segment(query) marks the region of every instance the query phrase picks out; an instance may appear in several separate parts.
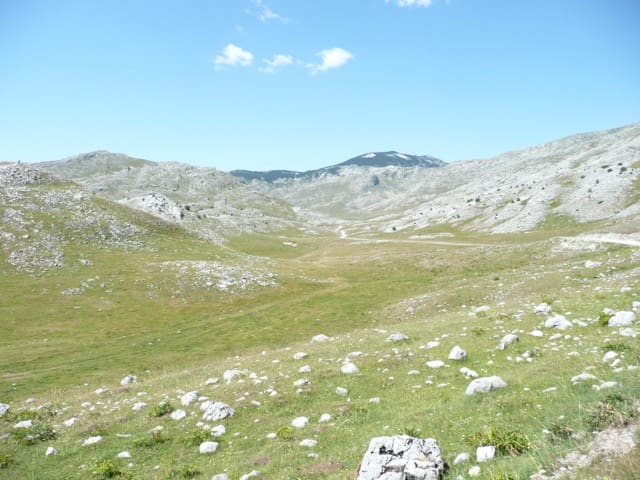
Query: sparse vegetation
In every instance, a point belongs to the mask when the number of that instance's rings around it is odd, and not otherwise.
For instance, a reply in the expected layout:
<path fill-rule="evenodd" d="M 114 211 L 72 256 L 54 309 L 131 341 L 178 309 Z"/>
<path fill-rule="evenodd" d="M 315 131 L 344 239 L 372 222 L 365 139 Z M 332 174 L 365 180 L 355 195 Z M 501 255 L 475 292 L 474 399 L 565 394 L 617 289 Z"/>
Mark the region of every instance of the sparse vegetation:
<path fill-rule="evenodd" d="M 470 438 L 470 443 L 475 446 L 495 446 L 497 451 L 504 455 L 518 455 L 523 453 L 531 448 L 531 441 L 521 432 L 509 429 L 503 426 L 497 425 L 493 425 L 475 433 Z"/>

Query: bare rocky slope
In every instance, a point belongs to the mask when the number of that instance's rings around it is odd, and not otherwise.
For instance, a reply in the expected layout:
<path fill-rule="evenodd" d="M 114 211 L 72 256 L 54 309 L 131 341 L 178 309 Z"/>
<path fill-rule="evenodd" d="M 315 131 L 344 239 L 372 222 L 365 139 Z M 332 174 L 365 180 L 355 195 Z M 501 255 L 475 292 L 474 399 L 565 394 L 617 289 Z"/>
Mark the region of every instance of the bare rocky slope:
<path fill-rule="evenodd" d="M 103 151 L 98 151 L 80 155 L 57 161 L 38 163 L 35 167 L 80 184 L 93 194 L 148 213 L 170 222 L 176 223 L 204 238 L 218 242 L 232 235 L 244 232 L 257 232 L 277 230 L 297 224 L 295 214 L 286 202 L 267 195 L 245 184 L 228 174 L 212 168 L 202 168 L 174 162 L 158 163 Z"/>
<path fill-rule="evenodd" d="M 432 157 L 419 157 L 391 152 L 365 154 L 337 165 L 309 172 L 252 172 L 239 178 L 217 170 L 176 163 L 157 163 L 106 152 L 94 152 L 58 161 L 35 164 L 38 168 L 77 182 L 94 194 L 179 224 L 205 238 L 218 241 L 243 232 L 272 231 L 311 224 L 340 230 L 348 234 L 418 229 L 446 223 L 464 230 L 508 233 L 532 230 L 552 221 L 566 223 L 606 222 L 607 228 L 625 232 L 639 219 L 640 123 L 615 129 L 575 135 L 545 144 L 488 158 L 446 164 Z"/>
<path fill-rule="evenodd" d="M 448 223 L 464 229 L 505 233 L 530 230 L 541 224 L 551 215 L 582 223 L 608 219 L 620 223 L 636 221 L 640 212 L 638 202 L 638 175 L 640 171 L 640 123 L 620 128 L 576 135 L 538 146 L 506 153 L 492 158 L 451 163 L 438 168 L 386 166 L 378 167 L 347 165 L 334 172 L 311 178 L 295 178 L 272 182 L 252 182 L 268 193 L 283 199 L 318 220 L 351 226 L 358 230 L 370 229 L 400 230 Z"/>

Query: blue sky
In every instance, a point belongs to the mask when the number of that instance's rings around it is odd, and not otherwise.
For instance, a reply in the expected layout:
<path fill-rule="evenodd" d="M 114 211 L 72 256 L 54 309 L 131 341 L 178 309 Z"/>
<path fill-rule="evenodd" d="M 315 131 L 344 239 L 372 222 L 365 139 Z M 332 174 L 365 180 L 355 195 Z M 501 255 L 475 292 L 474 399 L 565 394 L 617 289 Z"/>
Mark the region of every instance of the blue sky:
<path fill-rule="evenodd" d="M 389 150 L 433 155 L 448 161 L 486 157 L 580 132 L 610 128 L 640 121 L 640 2 L 631 0 L 131 0 L 0 0 L 0 161 L 45 161 L 101 148 L 158 161 L 178 161 L 222 169 L 310 169 L 336 163 L 368 151 Z"/>

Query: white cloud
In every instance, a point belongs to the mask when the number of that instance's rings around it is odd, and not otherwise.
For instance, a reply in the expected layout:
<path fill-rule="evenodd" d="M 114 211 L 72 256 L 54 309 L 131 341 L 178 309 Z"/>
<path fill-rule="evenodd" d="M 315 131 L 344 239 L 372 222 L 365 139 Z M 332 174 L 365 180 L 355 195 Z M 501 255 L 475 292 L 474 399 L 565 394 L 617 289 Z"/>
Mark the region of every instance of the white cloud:
<path fill-rule="evenodd" d="M 256 11 L 256 15 L 259 20 L 266 23 L 270 21 L 275 20 L 286 23 L 290 20 L 276 13 L 268 6 L 261 0 L 253 0 L 253 2 L 259 10 Z"/>
<path fill-rule="evenodd" d="M 215 60 L 216 68 L 226 65 L 235 66 L 250 66 L 253 60 L 253 54 L 233 44 L 228 44 L 224 49 L 222 55 L 216 56 Z"/>
<path fill-rule="evenodd" d="M 428 7 L 432 5 L 432 0 L 396 0 L 396 4 L 401 7 L 411 7 L 415 6 L 420 7 Z M 385 0 L 386 2 L 387 3 L 388 3 L 392 0 Z"/>
<path fill-rule="evenodd" d="M 262 60 L 265 66 L 259 70 L 264 73 L 274 73 L 278 68 L 290 65 L 293 63 L 293 59 L 291 55 L 275 54 L 272 60 L 264 59 Z"/>
<path fill-rule="evenodd" d="M 345 64 L 355 56 L 353 54 L 341 48 L 333 48 L 324 50 L 316 54 L 321 57 L 322 61 L 320 64 L 308 64 L 307 67 L 310 68 L 313 74 L 324 71 L 340 67 Z"/>

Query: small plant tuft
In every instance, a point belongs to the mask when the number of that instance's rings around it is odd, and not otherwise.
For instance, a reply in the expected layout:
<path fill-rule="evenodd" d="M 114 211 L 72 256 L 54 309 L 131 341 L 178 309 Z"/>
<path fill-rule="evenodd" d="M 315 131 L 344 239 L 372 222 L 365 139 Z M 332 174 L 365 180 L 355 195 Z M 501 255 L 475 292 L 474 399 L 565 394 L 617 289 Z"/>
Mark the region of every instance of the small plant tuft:
<path fill-rule="evenodd" d="M 11 466 L 15 464 L 15 462 L 12 457 L 8 454 L 2 453 L 0 453 L 0 469 L 7 469 L 11 467 Z"/>
<path fill-rule="evenodd" d="M 30 428 L 25 428 L 15 429 L 12 433 L 13 437 L 19 444 L 29 446 L 41 442 L 54 440 L 57 438 L 57 434 L 50 425 L 44 424 L 37 424 Z"/>
<path fill-rule="evenodd" d="M 170 402 L 162 402 L 152 408 L 149 414 L 152 417 L 158 418 L 169 414 L 175 410 Z"/>
<path fill-rule="evenodd" d="M 612 317 L 613 315 L 603 312 L 601 312 L 598 317 L 598 321 L 601 326 L 607 326 L 609 321 Z"/>
<path fill-rule="evenodd" d="M 633 404 L 633 400 L 619 393 L 611 393 L 589 410 L 588 415 L 588 422 L 591 427 L 596 430 L 601 430 L 610 427 L 615 427 L 619 428 L 628 425 L 638 414 Z"/>
<path fill-rule="evenodd" d="M 105 459 L 98 462 L 95 467 L 94 474 L 96 476 L 100 479 L 109 479 L 119 477 L 122 473 L 112 460 Z"/>
<path fill-rule="evenodd" d="M 404 434 L 410 436 L 410 437 L 421 438 L 421 431 L 419 428 L 411 427 L 405 427 L 403 431 Z"/>
<path fill-rule="evenodd" d="M 185 435 L 185 441 L 188 446 L 199 446 L 203 442 L 209 440 L 211 436 L 209 432 L 200 428 L 196 428 Z"/>
<path fill-rule="evenodd" d="M 294 436 L 294 432 L 293 427 L 289 426 L 290 425 L 286 425 L 281 427 L 276 431 L 276 437 L 282 440 L 284 440 L 288 441 L 293 440 Z"/>
<path fill-rule="evenodd" d="M 472 444 L 478 446 L 485 446 L 490 445 L 495 446 L 497 451 L 504 455 L 518 455 L 523 453 L 531 448 L 531 444 L 527 436 L 517 431 L 508 429 L 504 427 L 495 425 L 475 433 L 469 439 Z"/>
<path fill-rule="evenodd" d="M 603 344 L 602 350 L 605 351 L 614 351 L 620 353 L 626 352 L 626 351 L 630 350 L 631 347 L 627 344 L 622 342 L 611 342 L 604 345 Z"/>
<path fill-rule="evenodd" d="M 180 467 L 176 469 L 172 470 L 170 476 L 180 478 L 191 479 L 200 476 L 202 472 L 199 471 L 195 466 L 187 464 Z"/>
<path fill-rule="evenodd" d="M 471 327 L 470 333 L 474 336 L 478 337 L 483 335 L 486 332 L 485 329 L 484 329 L 480 327 L 473 327 L 472 329 Z"/>
<path fill-rule="evenodd" d="M 144 437 L 138 438 L 133 441 L 134 446 L 138 447 L 147 448 L 151 448 L 155 446 L 163 443 L 167 441 L 166 437 L 164 437 L 160 431 L 154 431 L 149 435 Z"/>

